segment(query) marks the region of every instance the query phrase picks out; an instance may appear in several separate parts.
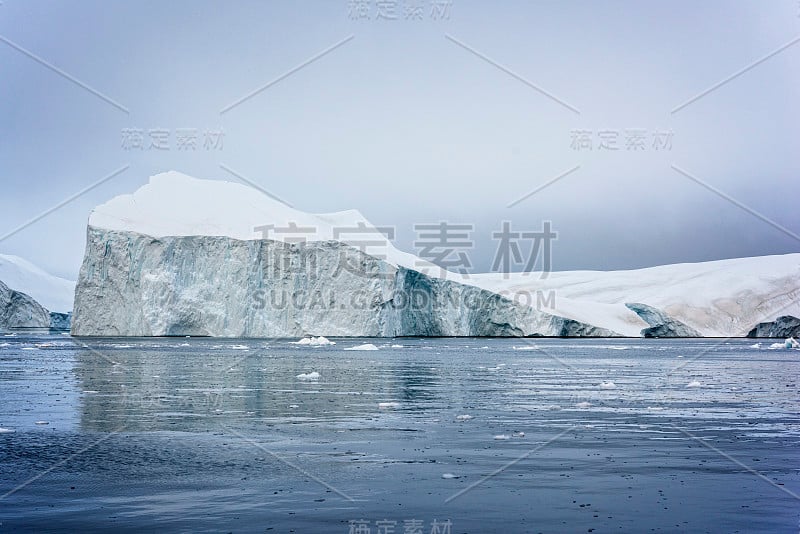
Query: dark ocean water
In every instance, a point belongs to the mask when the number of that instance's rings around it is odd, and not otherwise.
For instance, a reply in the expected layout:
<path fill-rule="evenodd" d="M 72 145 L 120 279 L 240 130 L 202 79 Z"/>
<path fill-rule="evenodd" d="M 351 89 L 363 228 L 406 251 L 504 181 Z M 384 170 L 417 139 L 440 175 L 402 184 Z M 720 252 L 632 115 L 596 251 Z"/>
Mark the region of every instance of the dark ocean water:
<path fill-rule="evenodd" d="M 19 336 L 0 339 L 0 531 L 113 531 L 410 533 L 511 532 L 799 532 L 800 521 L 800 351 L 768 348 L 771 342 L 703 340 L 336 339 L 336 346 L 312 347 L 290 344 L 290 340 L 124 339 L 73 340 L 65 336 Z M 375 343 L 376 351 L 343 350 L 364 343 Z"/>

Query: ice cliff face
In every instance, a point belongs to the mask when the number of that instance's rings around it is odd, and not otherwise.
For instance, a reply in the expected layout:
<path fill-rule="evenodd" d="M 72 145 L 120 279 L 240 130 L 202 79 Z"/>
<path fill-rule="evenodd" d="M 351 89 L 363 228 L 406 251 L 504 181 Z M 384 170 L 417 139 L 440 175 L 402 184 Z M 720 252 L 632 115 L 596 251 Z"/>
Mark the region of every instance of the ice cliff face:
<path fill-rule="evenodd" d="M 489 291 L 432 277 L 404 267 L 395 266 L 337 241 L 290 244 L 272 240 L 244 240 L 212 236 L 156 237 L 89 227 L 87 249 L 77 286 L 72 334 L 82 336 L 161 336 L 294 337 L 306 335 L 347 336 L 500 336 L 557 335 L 564 330 L 606 335 L 614 334 L 520 305 Z"/>
<path fill-rule="evenodd" d="M 639 303 L 627 303 L 624 305 L 639 315 L 650 327 L 641 330 L 641 336 L 646 337 L 702 337 L 698 331 L 671 317 L 662 311 L 648 305 Z"/>
<path fill-rule="evenodd" d="M 50 317 L 48 311 L 32 298 L 24 293 L 13 290 L 0 281 L 0 329 L 31 328 L 49 328 L 50 324 Z"/>

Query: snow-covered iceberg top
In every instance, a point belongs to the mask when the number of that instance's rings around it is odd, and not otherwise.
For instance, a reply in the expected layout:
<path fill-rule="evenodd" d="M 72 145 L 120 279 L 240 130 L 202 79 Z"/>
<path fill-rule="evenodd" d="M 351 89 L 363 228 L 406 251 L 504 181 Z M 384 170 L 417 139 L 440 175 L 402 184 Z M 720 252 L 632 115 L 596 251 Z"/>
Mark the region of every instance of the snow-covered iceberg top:
<path fill-rule="evenodd" d="M 309 242 L 335 240 L 349 244 L 372 256 L 382 259 L 393 265 L 417 269 L 441 269 L 413 255 L 397 250 L 382 231 L 374 226 L 357 209 L 323 214 L 311 214 L 293 208 L 251 187 L 232 182 L 197 179 L 175 171 L 153 175 L 149 182 L 132 194 L 120 195 L 94 209 L 89 218 L 89 226 L 110 230 L 134 232 L 155 237 L 206 236 L 222 236 L 240 240 L 267 239 L 286 242 Z"/>

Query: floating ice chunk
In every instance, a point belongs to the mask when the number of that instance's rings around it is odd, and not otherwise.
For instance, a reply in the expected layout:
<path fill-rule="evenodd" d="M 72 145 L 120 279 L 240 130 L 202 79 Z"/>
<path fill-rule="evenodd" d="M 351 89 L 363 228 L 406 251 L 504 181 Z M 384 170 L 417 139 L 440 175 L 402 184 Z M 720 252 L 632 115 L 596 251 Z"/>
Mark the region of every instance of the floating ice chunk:
<path fill-rule="evenodd" d="M 14 430 L 6 428 L 0 428 L 0 434 L 5 433 L 13 433 L 14 431 Z"/>
<path fill-rule="evenodd" d="M 306 373 L 302 373 L 297 375 L 296 378 L 300 380 L 308 381 L 312 381 L 319 380 L 320 376 L 319 372 L 313 371 L 315 372 Z"/>
<path fill-rule="evenodd" d="M 689 382 L 686 387 L 694 388 L 698 388 L 703 386 L 702 383 L 696 380 L 692 380 L 694 381 Z"/>
<path fill-rule="evenodd" d="M 249 350 L 249 347 L 245 345 L 237 344 L 238 345 L 233 345 L 229 348 L 236 350 Z"/>
<path fill-rule="evenodd" d="M 606 389 L 616 389 L 616 384 L 612 381 L 604 381 L 599 384 L 599 388 Z"/>
<path fill-rule="evenodd" d="M 40 420 L 35 422 L 36 425 L 49 425 L 49 423 L 48 421 L 44 421 Z"/>
<path fill-rule="evenodd" d="M 785 348 L 789 349 L 792 348 L 800 348 L 800 342 L 799 342 L 792 337 L 790 337 L 785 340 Z"/>
<path fill-rule="evenodd" d="M 527 345 L 525 346 L 515 346 L 514 345 L 513 350 L 538 350 L 538 347 L 534 345 Z"/>
<path fill-rule="evenodd" d="M 663 409 L 663 407 L 655 406 L 648 406 L 646 409 L 650 411 L 662 411 Z"/>
<path fill-rule="evenodd" d="M 306 337 L 294 342 L 289 342 L 292 344 L 305 345 L 314 346 L 318 346 L 335 345 L 336 343 L 322 336 L 315 337 L 311 336 L 312 337 Z"/>
<path fill-rule="evenodd" d="M 440 477 L 443 479 L 458 479 L 459 477 L 460 476 L 450 473 L 445 473 Z"/>
<path fill-rule="evenodd" d="M 773 343 L 767 348 L 772 349 L 776 349 L 785 348 L 785 343 Z"/>
<path fill-rule="evenodd" d="M 392 343 L 391 348 L 403 348 L 403 345 L 397 344 L 393 344 Z"/>
<path fill-rule="evenodd" d="M 460 415 L 456 416 L 456 420 L 459 421 L 467 421 L 473 418 L 471 415 L 469 415 L 463 414 L 465 415 Z"/>
<path fill-rule="evenodd" d="M 613 350 L 627 350 L 631 347 L 621 346 L 609 346 L 608 349 Z"/>
<path fill-rule="evenodd" d="M 760 349 L 761 346 L 760 343 L 756 343 L 752 345 L 750 345 L 750 348 Z"/>
<path fill-rule="evenodd" d="M 378 408 L 381 409 L 393 409 L 398 407 L 401 405 L 397 402 L 382 402 L 378 403 Z"/>
<path fill-rule="evenodd" d="M 512 435 L 515 437 L 521 438 L 525 437 L 525 432 L 516 432 Z"/>
<path fill-rule="evenodd" d="M 22 347 L 22 350 L 39 350 L 35 347 Z"/>
<path fill-rule="evenodd" d="M 299 408 L 299 405 L 295 404 L 290 404 L 288 407 L 291 409 L 295 409 Z"/>
<path fill-rule="evenodd" d="M 591 403 L 587 402 L 584 402 L 586 401 L 575 404 L 576 408 L 584 409 L 592 406 Z"/>
<path fill-rule="evenodd" d="M 374 344 L 369 343 L 346 348 L 343 350 L 352 351 L 371 351 L 378 350 L 378 349 Z"/>
<path fill-rule="evenodd" d="M 8 343 L 0 343 L 0 348 L 5 347 L 7 347 L 11 345 Z"/>
<path fill-rule="evenodd" d="M 494 438 L 496 440 L 509 440 L 511 437 L 509 435 L 503 434 L 499 434 L 501 435 L 495 435 Z"/>

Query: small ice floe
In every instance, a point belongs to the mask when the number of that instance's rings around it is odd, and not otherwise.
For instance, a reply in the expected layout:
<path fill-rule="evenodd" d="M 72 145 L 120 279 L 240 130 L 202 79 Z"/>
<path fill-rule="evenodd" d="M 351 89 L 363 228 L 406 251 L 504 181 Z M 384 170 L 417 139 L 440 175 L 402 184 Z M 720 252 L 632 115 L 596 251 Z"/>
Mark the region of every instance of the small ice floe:
<path fill-rule="evenodd" d="M 336 343 L 322 336 L 315 337 L 311 336 L 312 337 L 305 337 L 299 340 L 294 342 L 289 342 L 292 344 L 314 346 L 318 346 L 335 345 Z"/>
<path fill-rule="evenodd" d="M 319 380 L 320 376 L 319 372 L 313 371 L 315 372 L 306 373 L 302 373 L 297 375 L 296 378 L 300 380 L 307 381 L 314 381 Z"/>
<path fill-rule="evenodd" d="M 45 342 L 41 343 L 37 343 L 33 345 L 37 348 L 48 348 L 53 347 L 56 345 L 53 343 L 48 342 Z"/>
<path fill-rule="evenodd" d="M 703 386 L 704 385 L 700 382 L 696 380 L 692 380 L 692 381 L 688 383 L 686 387 L 693 388 L 698 388 Z"/>
<path fill-rule="evenodd" d="M 461 422 L 471 420 L 473 417 L 471 415 L 467 415 L 466 414 L 462 415 L 457 415 L 455 419 Z"/>
<path fill-rule="evenodd" d="M 513 350 L 538 350 L 538 347 L 534 345 L 527 345 L 523 346 L 513 346 Z"/>
<path fill-rule="evenodd" d="M 777 349 L 785 348 L 785 343 L 772 343 L 768 348 L 772 350 Z"/>
<path fill-rule="evenodd" d="M 183 343 L 178 346 L 182 347 L 187 347 L 192 346 L 188 343 Z"/>
<path fill-rule="evenodd" d="M 403 348 L 403 345 L 397 344 L 393 344 L 392 343 L 391 348 Z"/>
<path fill-rule="evenodd" d="M 663 407 L 657 406 L 649 406 L 645 408 L 649 411 L 662 411 L 663 409 Z"/>
<path fill-rule="evenodd" d="M 523 438 L 525 437 L 525 433 L 523 432 L 516 432 L 512 435 L 515 437 L 519 438 Z"/>
<path fill-rule="evenodd" d="M 613 350 L 627 350 L 631 347 L 621 346 L 609 346 L 608 349 Z"/>
<path fill-rule="evenodd" d="M 380 350 L 374 344 L 368 343 L 364 344 L 346 348 L 343 350 L 350 351 L 371 351 Z"/>
<path fill-rule="evenodd" d="M 39 421 L 35 421 L 35 424 L 38 425 L 49 425 L 49 423 L 50 422 L 41 420 Z"/>
<path fill-rule="evenodd" d="M 4 337 L 17 337 L 17 334 L 15 333 L 11 333 L 7 334 L 4 334 Z"/>
<path fill-rule="evenodd" d="M 299 405 L 295 404 L 290 404 L 288 407 L 291 409 L 295 409 L 299 408 Z"/>
<path fill-rule="evenodd" d="M 236 350 L 249 350 L 249 347 L 246 345 L 236 344 L 238 345 L 234 345 L 230 346 L 231 349 Z"/>
<path fill-rule="evenodd" d="M 612 381 L 602 381 L 598 386 L 602 389 L 616 389 L 616 384 Z"/>
<path fill-rule="evenodd" d="M 445 473 L 440 477 L 443 479 L 457 479 L 460 477 L 459 476 L 452 473 Z"/>
<path fill-rule="evenodd" d="M 759 349 L 761 348 L 761 344 L 760 343 L 756 343 L 752 345 L 750 345 L 750 348 Z"/>
<path fill-rule="evenodd" d="M 501 434 L 499 435 L 495 435 L 493 439 L 498 440 L 508 440 L 512 437 L 506 434 Z"/>
<path fill-rule="evenodd" d="M 15 431 L 12 429 L 4 428 L 0 428 L 0 434 L 5 433 L 12 433 Z"/>
<path fill-rule="evenodd" d="M 0 348 L 7 347 L 11 346 L 10 345 L 9 343 L 0 343 Z"/>
<path fill-rule="evenodd" d="M 574 406 L 577 408 L 584 409 L 589 408 L 592 406 L 591 403 L 585 401 L 583 402 L 578 403 Z"/>
<path fill-rule="evenodd" d="M 378 403 L 378 408 L 381 409 L 392 409 L 397 408 L 401 405 L 397 402 L 382 402 Z"/>
<path fill-rule="evenodd" d="M 794 348 L 795 349 L 800 348 L 800 342 L 799 342 L 792 337 L 790 337 L 785 340 L 785 348 L 790 349 Z"/>
<path fill-rule="evenodd" d="M 39 350 L 35 347 L 22 347 L 22 350 Z"/>

